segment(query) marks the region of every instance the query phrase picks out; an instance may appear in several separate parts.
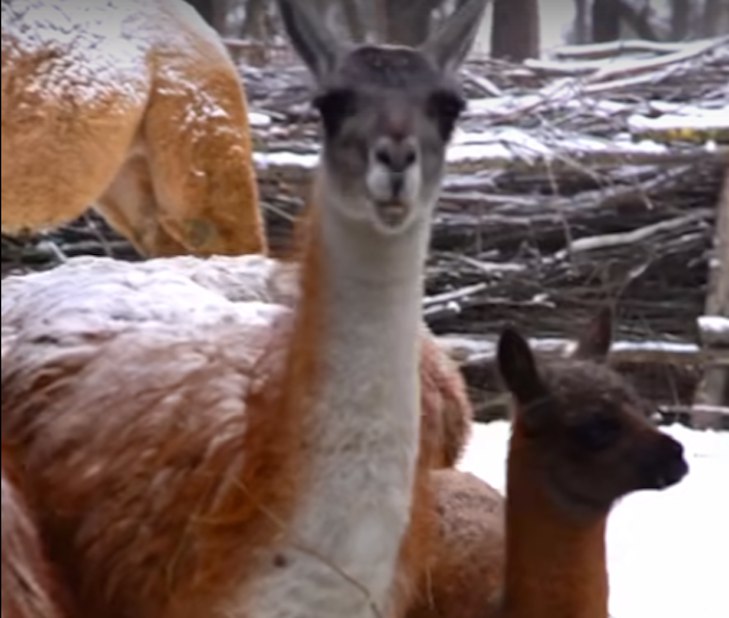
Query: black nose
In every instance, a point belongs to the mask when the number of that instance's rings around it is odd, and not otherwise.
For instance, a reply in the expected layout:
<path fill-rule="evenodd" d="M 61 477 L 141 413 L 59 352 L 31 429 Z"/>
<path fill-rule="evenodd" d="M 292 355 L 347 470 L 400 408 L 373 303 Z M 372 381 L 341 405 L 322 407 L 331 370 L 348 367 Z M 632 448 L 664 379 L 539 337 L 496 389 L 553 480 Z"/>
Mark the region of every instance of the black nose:
<path fill-rule="evenodd" d="M 681 444 L 669 436 L 662 434 L 658 443 L 650 456 L 646 468 L 646 484 L 648 488 L 661 489 L 678 483 L 688 472 L 689 468 L 684 456 L 684 450 Z"/>
<path fill-rule="evenodd" d="M 689 468 L 684 456 L 684 449 L 681 443 L 669 437 L 665 447 L 665 459 L 666 463 L 665 478 L 671 484 L 678 483 L 688 472 Z"/>
<path fill-rule="evenodd" d="M 408 139 L 396 139 L 389 137 L 385 137 L 380 139 L 375 147 L 374 156 L 377 161 L 388 168 L 393 174 L 402 174 L 412 165 L 417 161 L 417 152 L 416 147 L 412 140 Z"/>

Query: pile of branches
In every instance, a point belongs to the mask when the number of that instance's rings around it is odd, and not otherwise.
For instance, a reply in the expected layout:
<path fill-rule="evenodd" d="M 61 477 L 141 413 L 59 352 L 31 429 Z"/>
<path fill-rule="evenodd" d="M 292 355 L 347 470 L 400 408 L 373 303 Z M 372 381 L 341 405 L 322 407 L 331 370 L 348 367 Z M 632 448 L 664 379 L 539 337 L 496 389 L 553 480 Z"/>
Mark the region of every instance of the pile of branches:
<path fill-rule="evenodd" d="M 449 168 L 435 224 L 426 285 L 425 318 L 436 332 L 491 339 L 507 323 L 515 323 L 534 338 L 570 338 L 600 305 L 610 303 L 618 309 L 618 340 L 690 345 L 698 344 L 697 320 L 706 305 L 708 257 L 712 249 L 717 199 L 729 155 L 729 41 L 722 39 L 679 45 L 640 41 L 562 48 L 552 58 L 516 65 L 490 60 L 473 60 L 466 65 L 464 87 L 469 99 L 468 110 L 449 154 Z M 307 77 L 302 68 L 244 69 L 245 79 L 257 113 L 253 120 L 261 185 L 274 247 L 287 247 L 293 218 L 304 205 L 318 144 L 316 117 L 308 104 Z M 667 402 L 689 404 L 703 367 L 698 355 L 692 352 L 665 362 L 653 355 L 629 354 L 618 362 L 648 395 Z M 489 417 L 498 385 L 489 355 L 479 354 L 477 345 L 462 358 L 483 417 Z"/>
<path fill-rule="evenodd" d="M 717 198 L 729 154 L 729 41 L 725 39 L 682 44 L 661 44 L 641 41 L 563 48 L 551 58 L 517 65 L 477 58 L 467 63 L 463 75 L 469 106 L 448 155 L 449 167 L 434 229 L 426 283 L 425 318 L 437 333 L 493 337 L 506 322 L 515 323 L 532 337 L 569 337 L 600 306 L 608 302 L 618 307 L 619 339 L 691 344 L 697 343 L 696 318 L 703 314 Z M 305 205 L 319 142 L 316 116 L 309 103 L 310 91 L 306 71 L 283 50 L 279 61 L 260 68 L 240 61 L 249 99 L 256 163 L 271 244 L 276 252 L 288 248 L 295 219 Z M 3 266 L 46 267 L 69 255 L 94 252 L 133 260 L 135 254 L 94 216 L 88 216 L 68 228 L 43 237 L 3 243 Z M 658 399 L 688 401 L 701 369 L 690 363 L 667 368 L 646 361 L 643 380 L 653 384 L 659 371 Z"/>
<path fill-rule="evenodd" d="M 707 264 L 722 174 L 729 152 L 729 48 L 726 41 L 706 41 L 687 45 L 636 42 L 568 48 L 557 51 L 558 60 L 534 61 L 519 65 L 484 60 L 469 62 L 464 73 L 471 104 L 449 154 L 449 168 L 435 225 L 427 285 L 426 318 L 437 331 L 476 333 L 496 332 L 507 318 L 545 336 L 563 335 L 605 299 L 619 300 L 624 336 L 695 340 L 695 320 L 704 305 Z M 274 247 L 287 246 L 292 222 L 305 202 L 318 144 L 316 116 L 309 106 L 305 75 L 300 67 L 285 69 L 243 71 L 256 114 L 252 117 L 260 181 Z"/>

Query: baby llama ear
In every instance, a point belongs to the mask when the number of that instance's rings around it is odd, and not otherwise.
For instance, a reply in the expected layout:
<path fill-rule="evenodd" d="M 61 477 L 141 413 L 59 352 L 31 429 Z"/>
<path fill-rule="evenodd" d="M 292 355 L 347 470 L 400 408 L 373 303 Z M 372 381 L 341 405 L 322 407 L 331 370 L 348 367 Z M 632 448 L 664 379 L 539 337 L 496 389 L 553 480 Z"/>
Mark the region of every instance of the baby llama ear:
<path fill-rule="evenodd" d="M 528 343 L 518 331 L 511 327 L 507 327 L 502 333 L 499 340 L 497 354 L 497 361 L 499 370 L 506 386 L 520 405 L 520 413 L 525 416 L 531 414 L 530 410 L 531 404 L 545 397 L 546 389 L 539 373 L 535 359 Z"/>
<path fill-rule="evenodd" d="M 573 358 L 593 360 L 593 361 L 602 362 L 606 361 L 612 342 L 613 318 L 613 313 L 610 307 L 604 307 L 600 312 L 595 315 L 578 340 L 577 346 L 572 355 Z"/>

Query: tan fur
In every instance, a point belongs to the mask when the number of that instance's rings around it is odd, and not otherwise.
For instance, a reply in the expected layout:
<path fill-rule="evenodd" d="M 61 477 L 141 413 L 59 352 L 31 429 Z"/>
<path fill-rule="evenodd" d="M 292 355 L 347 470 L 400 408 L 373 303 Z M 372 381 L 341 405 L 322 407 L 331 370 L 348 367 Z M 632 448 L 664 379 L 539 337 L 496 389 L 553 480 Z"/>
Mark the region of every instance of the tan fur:
<path fill-rule="evenodd" d="M 64 0 L 2 0 L 2 229 L 9 233 L 50 228 L 72 220 L 92 205 L 144 255 L 155 256 L 191 253 L 199 255 L 251 253 L 265 251 L 253 165 L 245 96 L 238 74 L 214 31 L 182 0 L 130 0 L 110 5 Z"/>
<path fill-rule="evenodd" d="M 72 578 L 90 612 L 108 611 L 107 600 L 122 605 L 143 589 L 151 607 L 160 607 L 166 599 L 164 590 L 194 581 L 199 588 L 217 580 L 249 549 L 241 546 L 238 535 L 253 514 L 235 507 L 236 487 L 256 487 L 256 478 L 236 481 L 238 451 L 247 434 L 261 437 L 240 450 L 265 462 L 259 474 L 266 476 L 296 454 L 296 437 L 282 434 L 285 415 L 277 412 L 277 421 L 271 425 L 269 407 L 278 399 L 291 323 L 289 309 L 271 303 L 256 325 L 240 297 L 246 293 L 256 298 L 255 286 L 240 290 L 226 282 L 245 269 L 245 261 L 256 262 L 255 274 L 269 259 L 252 255 L 235 261 L 217 259 L 203 271 L 187 257 L 170 260 L 169 277 L 174 282 L 172 263 L 192 268 L 190 275 L 210 289 L 237 296 L 238 302 L 225 301 L 226 315 L 218 324 L 194 321 L 183 303 L 162 297 L 151 284 L 149 298 L 137 297 L 131 314 L 117 281 L 134 282 L 144 291 L 140 276 L 163 275 L 154 262 L 137 265 L 85 259 L 75 260 L 50 272 L 9 279 L 3 293 L 3 326 L 13 331 L 3 355 L 3 432 L 33 454 L 30 464 L 41 505 L 60 504 L 63 511 L 80 515 L 91 508 L 96 476 L 84 473 L 102 461 L 131 477 L 153 475 L 158 467 L 172 469 L 217 435 L 224 436 L 218 447 L 159 483 L 166 489 L 154 497 L 134 493 L 144 488 L 129 486 L 107 497 L 135 506 L 118 513 L 111 502 L 102 508 L 108 518 L 82 535 L 98 539 L 83 572 L 74 572 L 78 549 L 67 545 L 71 540 L 60 521 L 43 519 L 51 531 L 54 555 Z M 423 424 L 421 467 L 448 464 L 463 445 L 471 411 L 461 377 L 430 337 L 424 335 L 421 362 Z M 272 268 L 270 277 L 260 279 L 260 299 L 288 299 L 291 283 L 297 281 L 286 268 Z M 402 559 L 419 566 L 431 523 L 418 520 Z M 138 459 L 151 430 L 165 433 L 168 447 L 149 459 Z M 154 510 L 160 528 L 137 537 L 137 508 Z M 163 555 L 179 555 L 178 538 L 189 538 L 189 547 L 176 559 L 174 568 L 160 573 L 142 565 L 158 563 Z M 288 509 L 286 496 L 258 495 L 252 501 L 279 515 Z M 291 427 L 297 427 L 302 394 L 288 388 Z M 81 413 L 99 408 L 114 411 L 104 429 Z M 97 387 L 124 372 L 129 390 L 108 392 Z M 113 521 L 125 543 L 109 545 L 102 538 Z M 265 518 L 256 537 L 262 543 L 279 528 Z M 114 564 L 114 576 L 103 587 L 94 582 L 106 564 Z M 75 280 L 84 302 L 76 311 L 67 286 Z M 314 280 L 304 276 L 305 298 L 316 299 Z M 106 295 L 93 314 L 86 309 L 96 294 Z M 213 506 L 209 501 L 227 494 L 233 506 Z M 224 356 L 208 342 L 219 338 L 227 342 Z M 67 324 L 63 330 L 43 325 L 49 317 Z M 34 448 L 28 440 L 42 427 L 43 441 Z M 313 353 L 317 342 L 308 337 L 299 344 Z M 189 529 L 186 513 L 195 513 L 198 524 Z M 427 493 L 419 491 L 418 508 L 428 504 Z M 93 268 L 108 263 L 113 266 L 104 278 L 104 269 Z M 298 333 L 321 332 L 314 324 Z M 292 381 L 298 385 L 312 382 L 303 376 Z M 218 547 L 224 547 L 217 561 L 210 558 Z M 181 314 L 165 312 L 163 301 Z M 409 576 L 400 583 L 405 590 L 411 584 Z M 234 415 L 245 408 L 247 421 Z M 249 391 L 248 402 L 235 401 Z M 179 426 L 173 419 L 188 419 Z"/>
<path fill-rule="evenodd" d="M 427 145 L 406 158 L 408 181 L 403 226 L 383 210 L 400 191 L 400 171 L 368 156 L 368 167 L 343 165 L 326 153 L 347 147 L 348 140 L 335 131 L 341 113 L 329 105 L 341 92 L 331 90 L 323 110 L 327 132 L 312 227 L 303 263 L 300 300 L 294 310 L 251 303 L 248 317 L 216 307 L 218 321 L 191 311 L 191 323 L 133 321 L 98 319 L 78 287 L 73 295 L 81 307 L 74 317 L 58 311 L 41 319 L 34 332 L 22 332 L 3 353 L 3 434 L 21 454 L 41 527 L 84 616 L 167 618 L 317 615 L 364 617 L 398 608 L 408 578 L 396 578 L 397 561 L 411 572 L 426 518 L 411 520 L 417 504 L 428 507 L 426 473 L 438 440 L 420 443 L 419 401 L 421 277 L 447 142 L 462 104 L 448 72 L 462 60 L 484 4 L 472 0 L 428 47 L 428 57 L 411 50 L 387 48 L 340 49 L 302 4 L 280 0 L 279 5 L 292 39 L 318 79 L 324 66 L 340 71 L 345 83 L 372 96 L 380 85 L 383 95 L 370 98 L 386 122 L 376 130 L 399 152 L 397 127 L 389 121 L 402 109 L 411 109 L 423 125 L 416 138 Z M 372 108 L 348 118 L 366 129 Z M 418 85 L 412 92 L 399 90 L 400 73 Z M 368 129 L 363 132 L 371 155 L 380 145 Z M 396 71 L 382 75 L 380 60 Z M 439 460 L 455 457 L 458 444 Z M 341 49 L 346 59 L 329 63 Z M 435 98 L 421 96 L 424 85 Z"/>
<path fill-rule="evenodd" d="M 421 354 L 421 390 L 423 413 L 423 441 L 433 441 L 423 447 L 431 455 L 427 465 L 432 468 L 446 468 L 454 466 L 460 457 L 469 438 L 473 412 L 466 390 L 465 381 L 457 365 L 438 346 L 432 334 L 425 328 L 423 332 Z"/>
<path fill-rule="evenodd" d="M 13 348 L 17 341 L 37 332 L 45 320 L 62 314 L 66 323 L 92 320 L 121 328 L 126 324 L 145 322 L 152 328 L 155 323 L 176 324 L 182 329 L 191 327 L 197 321 L 215 321 L 216 312 L 245 312 L 248 302 L 259 302 L 277 306 L 289 312 L 300 299 L 300 266 L 294 262 L 283 262 L 259 254 L 236 257 L 215 257 L 205 260 L 184 256 L 133 263 L 93 257 L 72 258 L 58 268 L 45 272 L 5 278 L 2 291 L 2 354 Z M 472 411 L 463 376 L 457 366 L 438 345 L 437 341 L 424 325 L 421 354 L 421 391 L 423 418 L 423 446 L 429 467 L 451 467 L 458 460 L 469 437 Z M 69 286 L 82 290 L 83 302 L 68 293 Z M 176 359 L 168 358 L 169 371 L 175 371 Z M 152 380 L 152 376 L 144 375 L 139 379 Z"/>
<path fill-rule="evenodd" d="M 10 453 L 3 447 L 2 460 L 2 515 L 0 523 L 2 527 L 1 592 L 0 600 L 3 618 L 62 618 L 66 615 L 65 606 L 61 601 L 61 589 L 55 577 L 55 573 L 46 556 L 34 519 L 22 494 L 17 473 L 13 471 Z"/>
<path fill-rule="evenodd" d="M 496 490 L 473 475 L 450 469 L 432 471 L 428 475 L 432 500 L 427 516 L 430 522 L 428 547 L 422 559 L 417 595 L 406 615 L 410 618 L 472 618 L 492 615 L 503 589 L 504 543 L 504 499 Z"/>

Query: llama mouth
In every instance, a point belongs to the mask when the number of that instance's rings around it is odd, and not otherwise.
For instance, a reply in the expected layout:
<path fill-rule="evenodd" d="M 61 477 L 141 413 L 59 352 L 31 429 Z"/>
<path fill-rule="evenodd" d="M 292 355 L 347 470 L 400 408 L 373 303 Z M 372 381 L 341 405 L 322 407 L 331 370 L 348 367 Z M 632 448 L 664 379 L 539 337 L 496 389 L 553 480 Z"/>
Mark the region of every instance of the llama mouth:
<path fill-rule="evenodd" d="M 386 226 L 391 228 L 395 228 L 401 226 L 408 216 L 410 209 L 408 205 L 402 202 L 384 201 L 376 201 L 374 204 L 375 213 L 380 222 Z"/>
<path fill-rule="evenodd" d="M 660 470 L 653 472 L 645 483 L 644 488 L 649 489 L 661 490 L 677 484 L 688 473 L 689 469 L 688 465 L 683 458 L 681 458 L 669 463 Z"/>
<path fill-rule="evenodd" d="M 678 483 L 689 471 L 688 465 L 683 458 L 672 463 L 672 465 L 661 474 L 659 474 L 657 481 L 658 489 L 662 489 Z"/>

